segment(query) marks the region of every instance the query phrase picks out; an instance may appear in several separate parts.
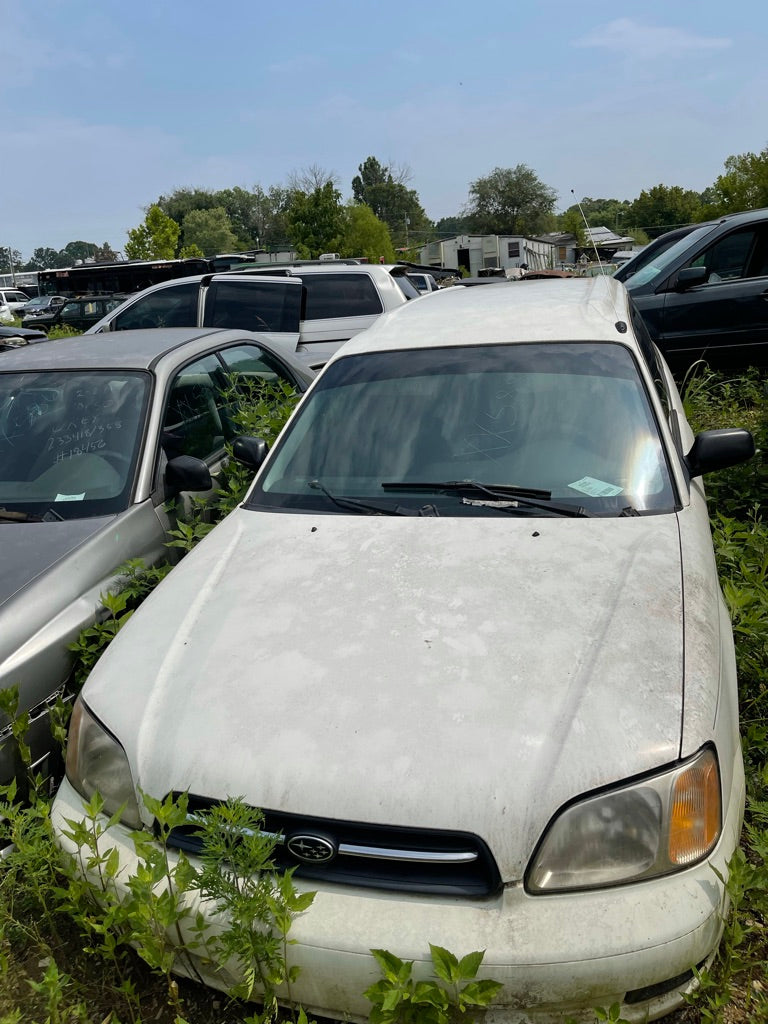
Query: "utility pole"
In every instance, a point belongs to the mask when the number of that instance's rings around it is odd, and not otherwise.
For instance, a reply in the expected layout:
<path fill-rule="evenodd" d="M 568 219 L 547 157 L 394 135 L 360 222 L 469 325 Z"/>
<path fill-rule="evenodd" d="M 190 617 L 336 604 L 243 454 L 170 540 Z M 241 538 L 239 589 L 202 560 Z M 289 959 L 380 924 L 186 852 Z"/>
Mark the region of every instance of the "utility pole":
<path fill-rule="evenodd" d="M 405 225 L 405 247 L 408 248 L 408 229 L 410 221 L 409 222 L 409 218 L 406 214 L 404 217 Z"/>
<path fill-rule="evenodd" d="M 15 272 L 13 262 L 12 251 L 11 247 L 7 247 L 8 258 L 13 286 L 15 289 L 16 285 Z"/>

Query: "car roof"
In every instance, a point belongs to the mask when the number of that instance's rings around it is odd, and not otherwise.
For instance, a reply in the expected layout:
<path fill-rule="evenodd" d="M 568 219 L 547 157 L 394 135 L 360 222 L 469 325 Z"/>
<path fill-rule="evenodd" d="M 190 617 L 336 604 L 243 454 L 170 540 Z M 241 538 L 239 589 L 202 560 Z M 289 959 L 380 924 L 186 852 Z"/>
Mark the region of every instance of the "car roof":
<path fill-rule="evenodd" d="M 21 348 L 4 354 L 0 363 L 0 372 L 51 369 L 81 369 L 88 366 L 96 368 L 149 369 L 161 357 L 184 345 L 213 336 L 221 346 L 237 341 L 251 341 L 262 345 L 261 339 L 246 330 L 192 327 L 188 328 L 158 328 L 122 331 L 118 334 L 108 333 L 80 336 L 51 341 L 47 344 Z"/>
<path fill-rule="evenodd" d="M 433 347 L 563 341 L 611 341 L 638 348 L 634 336 L 627 328 L 629 313 L 627 293 L 622 284 L 607 275 L 602 277 L 531 281 L 526 285 L 503 282 L 481 288 L 452 287 L 435 292 L 428 301 L 409 303 L 380 319 L 369 329 L 353 337 L 331 361 L 361 352 Z"/>

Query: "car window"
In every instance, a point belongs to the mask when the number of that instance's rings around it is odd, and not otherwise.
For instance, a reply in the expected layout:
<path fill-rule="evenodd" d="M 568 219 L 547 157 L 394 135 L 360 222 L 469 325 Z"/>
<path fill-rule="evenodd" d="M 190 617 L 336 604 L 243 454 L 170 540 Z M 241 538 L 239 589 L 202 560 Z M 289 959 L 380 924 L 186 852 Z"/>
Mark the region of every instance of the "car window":
<path fill-rule="evenodd" d="M 212 281 L 208 289 L 205 303 L 204 326 L 275 332 L 298 332 L 301 312 L 302 288 L 298 282 L 293 283 L 261 281 L 256 282 L 243 279 L 238 281 Z"/>
<path fill-rule="evenodd" d="M 760 226 L 754 226 L 732 232 L 721 238 L 688 264 L 691 267 L 705 267 L 708 272 L 706 283 L 712 284 L 749 277 L 765 275 L 768 271 L 768 231 Z"/>
<path fill-rule="evenodd" d="M 710 223 L 692 231 L 665 250 L 655 252 L 651 261 L 639 269 L 625 281 L 625 286 L 630 292 L 639 288 L 658 276 L 678 259 L 682 257 L 690 247 L 694 247 L 716 228 Z"/>
<path fill-rule="evenodd" d="M 408 275 L 400 274 L 391 274 L 393 279 L 406 299 L 418 298 L 422 293 Z M 424 291 L 428 292 L 430 288 L 425 279 Z"/>
<path fill-rule="evenodd" d="M 282 363 L 271 354 L 264 351 L 257 346 L 249 344 L 238 346 L 229 347 L 220 351 L 219 356 L 224 364 L 228 373 L 234 377 L 238 383 L 247 382 L 274 384 L 282 380 L 292 384 L 295 383 L 292 374 L 284 367 Z"/>
<path fill-rule="evenodd" d="M 112 330 L 122 330 L 146 328 L 195 326 L 197 322 L 197 311 L 199 286 L 197 282 L 190 282 L 159 290 L 137 299 L 134 303 L 116 316 L 111 325 Z"/>
<path fill-rule="evenodd" d="M 358 273 L 303 274 L 302 280 L 307 292 L 305 319 L 310 320 L 357 316 L 377 315 L 383 312 L 383 305 L 373 282 L 368 274 Z"/>
<path fill-rule="evenodd" d="M 184 367 L 173 379 L 169 389 L 163 416 L 161 447 L 169 460 L 181 455 L 189 455 L 208 462 L 223 449 L 226 438 L 226 415 L 222 415 L 226 404 L 226 383 L 221 365 L 215 355 L 209 355 Z"/>
<path fill-rule="evenodd" d="M 64 304 L 61 310 L 61 314 L 62 318 L 73 318 L 81 315 L 81 302 L 69 302 Z"/>
<path fill-rule="evenodd" d="M 0 374 L 0 506 L 54 519 L 80 518 L 117 512 L 127 506 L 140 447 L 149 378 L 138 372 L 119 371 L 54 370 L 42 372 Z"/>
<path fill-rule="evenodd" d="M 490 486 L 503 484 L 546 490 L 556 499 L 577 501 L 595 514 L 615 515 L 628 505 L 641 510 L 667 511 L 674 506 L 674 494 L 657 425 L 632 356 L 623 345 L 551 344 L 497 345 L 424 351 L 418 349 L 343 357 L 327 367 L 278 445 L 266 476 L 249 500 L 255 505 L 312 509 L 327 508 L 316 482 L 338 495 L 386 502 L 391 492 L 381 487 L 386 482 L 478 480 Z M 487 503 L 462 504 L 453 498 L 440 505 L 440 515 L 490 515 Z"/>

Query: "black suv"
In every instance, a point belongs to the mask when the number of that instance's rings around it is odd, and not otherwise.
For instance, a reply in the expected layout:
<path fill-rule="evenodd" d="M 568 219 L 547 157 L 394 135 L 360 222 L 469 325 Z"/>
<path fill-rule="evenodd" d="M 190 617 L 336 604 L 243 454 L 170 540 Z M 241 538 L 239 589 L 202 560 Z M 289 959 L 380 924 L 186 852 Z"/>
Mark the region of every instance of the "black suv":
<path fill-rule="evenodd" d="M 63 304 L 37 315 L 25 317 L 22 322 L 22 326 L 48 332 L 51 328 L 68 326 L 79 331 L 84 331 L 91 327 L 123 301 L 124 296 L 94 295 L 87 295 L 65 300 Z"/>
<path fill-rule="evenodd" d="M 699 225 L 662 251 L 628 278 L 625 283 L 652 336 L 673 370 L 682 372 L 698 359 L 705 359 L 714 369 L 768 364 L 768 208 L 727 216 L 716 222 Z"/>

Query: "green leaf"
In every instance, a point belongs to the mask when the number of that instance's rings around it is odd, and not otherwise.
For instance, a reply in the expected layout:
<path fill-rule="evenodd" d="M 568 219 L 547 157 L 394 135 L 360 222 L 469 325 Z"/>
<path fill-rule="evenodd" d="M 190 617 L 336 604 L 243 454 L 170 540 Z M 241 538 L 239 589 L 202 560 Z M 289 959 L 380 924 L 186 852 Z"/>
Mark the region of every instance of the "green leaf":
<path fill-rule="evenodd" d="M 458 964 L 458 980 L 472 979 L 476 977 L 477 971 L 484 958 L 485 950 L 470 953 L 463 957 Z"/>
<path fill-rule="evenodd" d="M 430 943 L 430 950 L 435 973 L 437 977 L 449 984 L 457 983 L 458 978 L 458 960 L 454 955 L 444 948 Z"/>

